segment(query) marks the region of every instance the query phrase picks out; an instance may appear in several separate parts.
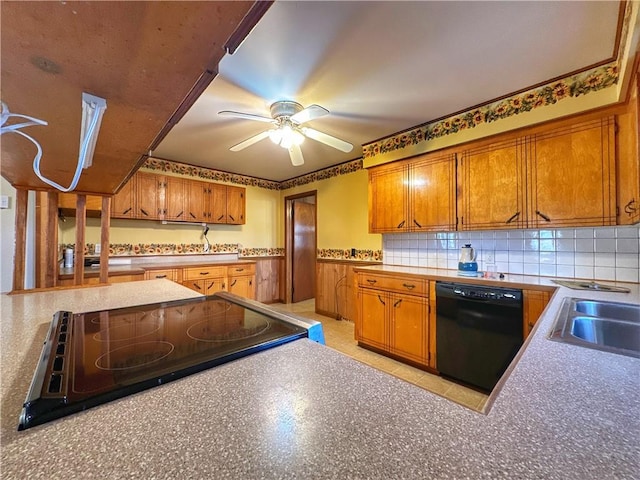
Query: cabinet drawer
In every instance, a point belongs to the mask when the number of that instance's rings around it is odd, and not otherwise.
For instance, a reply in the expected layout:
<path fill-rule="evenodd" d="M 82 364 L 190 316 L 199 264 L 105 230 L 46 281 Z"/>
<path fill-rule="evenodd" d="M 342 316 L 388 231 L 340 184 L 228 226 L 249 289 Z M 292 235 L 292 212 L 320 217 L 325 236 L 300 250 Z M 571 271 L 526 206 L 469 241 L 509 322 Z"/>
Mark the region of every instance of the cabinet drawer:
<path fill-rule="evenodd" d="M 209 266 L 207 267 L 201 267 L 183 268 L 183 280 L 194 280 L 208 278 L 225 277 L 226 273 L 226 266 Z"/>
<path fill-rule="evenodd" d="M 367 274 L 359 272 L 358 275 L 358 283 L 359 287 L 381 289 L 381 290 L 399 292 L 424 296 L 428 296 L 427 283 L 426 279 L 419 279 L 412 277 L 401 277 L 373 274 Z"/>
<path fill-rule="evenodd" d="M 159 269 L 157 270 L 149 270 L 145 271 L 145 277 L 144 275 L 145 280 L 154 279 L 158 279 L 165 278 L 178 283 L 178 273 L 176 269 Z"/>
<path fill-rule="evenodd" d="M 242 264 L 240 265 L 232 265 L 227 267 L 227 276 L 231 277 L 236 276 L 255 275 L 255 264 Z"/>

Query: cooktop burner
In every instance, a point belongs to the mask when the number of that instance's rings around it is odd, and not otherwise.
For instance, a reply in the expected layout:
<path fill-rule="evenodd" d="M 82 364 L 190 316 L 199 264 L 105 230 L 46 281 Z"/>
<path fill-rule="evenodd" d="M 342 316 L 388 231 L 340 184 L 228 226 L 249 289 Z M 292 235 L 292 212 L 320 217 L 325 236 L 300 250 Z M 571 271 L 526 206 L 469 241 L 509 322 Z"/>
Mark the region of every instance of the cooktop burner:
<path fill-rule="evenodd" d="M 133 307 L 84 313 L 57 312 L 54 316 L 20 419 L 19 430 L 27 428 L 118 398 L 269 348 L 304 337 L 324 343 L 321 325 L 317 322 L 308 323 L 294 317 L 276 312 L 262 304 L 226 293 L 219 293 L 212 296 Z"/>

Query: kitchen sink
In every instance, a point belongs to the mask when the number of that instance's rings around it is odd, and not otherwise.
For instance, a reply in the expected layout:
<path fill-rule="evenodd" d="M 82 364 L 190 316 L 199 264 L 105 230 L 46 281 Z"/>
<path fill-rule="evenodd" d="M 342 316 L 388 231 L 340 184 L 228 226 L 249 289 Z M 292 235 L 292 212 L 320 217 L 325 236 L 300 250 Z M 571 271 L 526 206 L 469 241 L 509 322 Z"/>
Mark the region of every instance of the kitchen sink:
<path fill-rule="evenodd" d="M 596 301 L 573 298 L 566 298 L 564 302 L 549 338 L 556 341 L 633 357 L 640 358 L 640 305 L 603 301 Z"/>

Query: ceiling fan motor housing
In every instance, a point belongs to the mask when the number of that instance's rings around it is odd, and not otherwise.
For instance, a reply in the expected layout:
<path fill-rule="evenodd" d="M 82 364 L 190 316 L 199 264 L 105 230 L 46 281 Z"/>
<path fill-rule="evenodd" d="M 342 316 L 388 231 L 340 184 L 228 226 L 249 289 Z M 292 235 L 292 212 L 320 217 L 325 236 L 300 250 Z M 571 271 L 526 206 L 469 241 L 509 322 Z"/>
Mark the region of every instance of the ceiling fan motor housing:
<path fill-rule="evenodd" d="M 270 110 L 271 114 L 274 119 L 279 119 L 282 117 L 288 118 L 303 110 L 303 106 L 297 102 L 289 101 L 277 101 L 270 106 Z"/>

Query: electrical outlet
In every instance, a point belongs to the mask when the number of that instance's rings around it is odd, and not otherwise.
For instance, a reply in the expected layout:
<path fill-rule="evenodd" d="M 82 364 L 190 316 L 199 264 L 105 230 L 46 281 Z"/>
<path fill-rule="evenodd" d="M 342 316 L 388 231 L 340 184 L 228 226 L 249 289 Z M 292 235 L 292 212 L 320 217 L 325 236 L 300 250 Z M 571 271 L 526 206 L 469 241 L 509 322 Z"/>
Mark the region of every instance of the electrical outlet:
<path fill-rule="evenodd" d="M 357 249 L 353 248 L 351 250 L 351 257 L 355 257 L 356 255 L 356 250 Z"/>
<path fill-rule="evenodd" d="M 0 209 L 6 209 L 10 208 L 9 205 L 9 196 L 7 195 L 1 195 L 0 198 Z"/>
<path fill-rule="evenodd" d="M 101 253 L 101 245 L 100 243 L 96 243 L 94 247 L 94 254 L 96 254 L 96 255 Z"/>
<path fill-rule="evenodd" d="M 494 263 L 494 254 L 492 253 L 490 253 L 486 255 L 486 263 Z"/>

